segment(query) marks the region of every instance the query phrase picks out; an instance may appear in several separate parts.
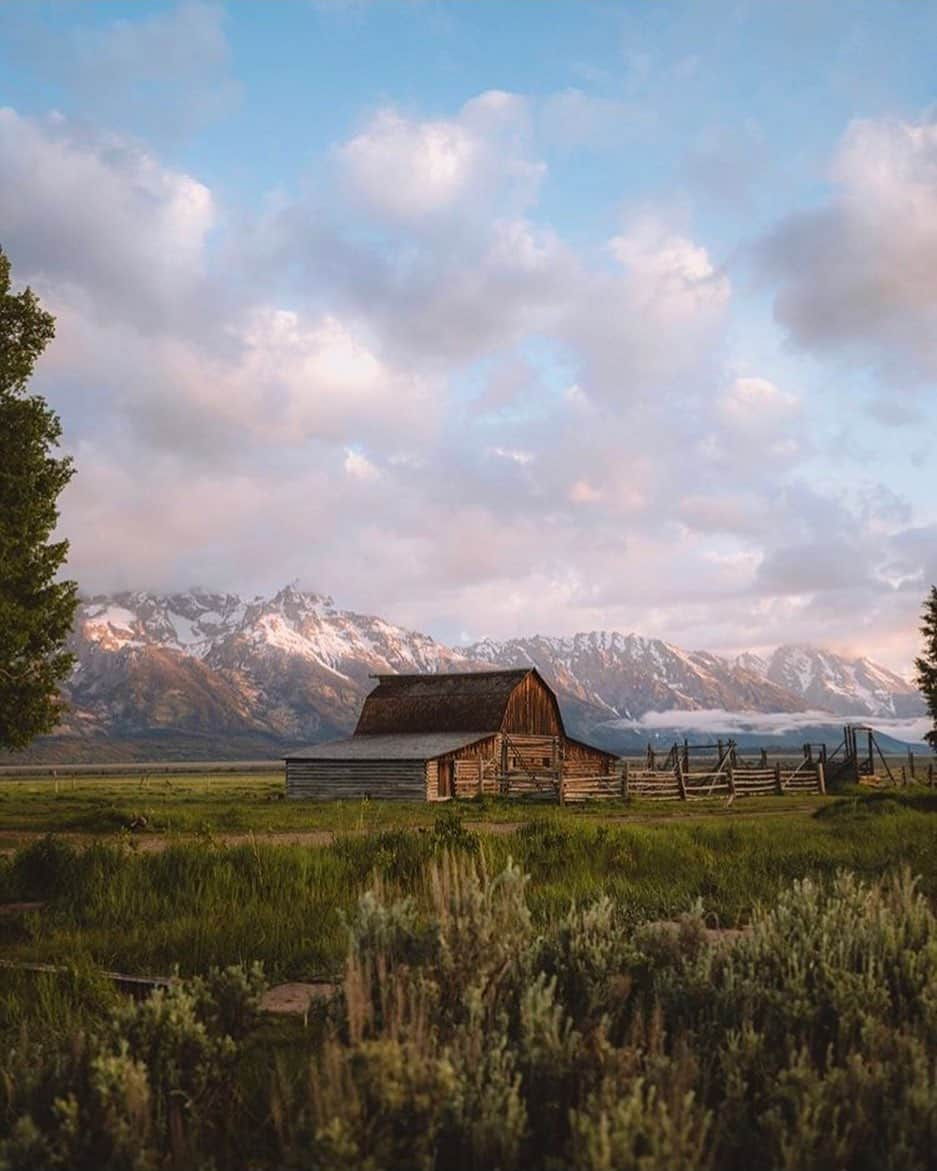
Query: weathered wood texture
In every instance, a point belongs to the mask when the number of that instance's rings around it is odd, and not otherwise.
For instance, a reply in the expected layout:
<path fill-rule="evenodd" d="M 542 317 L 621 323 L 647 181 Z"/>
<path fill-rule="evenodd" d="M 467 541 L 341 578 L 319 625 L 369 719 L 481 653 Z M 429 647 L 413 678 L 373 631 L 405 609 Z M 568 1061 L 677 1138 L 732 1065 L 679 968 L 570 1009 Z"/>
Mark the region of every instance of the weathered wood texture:
<path fill-rule="evenodd" d="M 622 773 L 612 773 L 604 775 L 596 775 L 564 776 L 562 798 L 565 803 L 580 803 L 596 800 L 624 799 L 625 789 Z"/>
<path fill-rule="evenodd" d="M 438 761 L 434 760 L 426 761 L 425 769 L 426 783 L 426 799 L 429 801 L 436 801 L 440 799 L 439 790 Z"/>
<path fill-rule="evenodd" d="M 629 794 L 637 798 L 659 800 L 689 800 L 716 797 L 729 798 L 751 796 L 763 796 L 790 793 L 823 793 L 822 765 L 816 764 L 811 766 L 804 764 L 795 769 L 731 768 L 710 772 L 697 772 L 683 773 L 678 777 L 676 771 L 665 773 L 654 770 L 630 770 L 628 778 Z"/>
<path fill-rule="evenodd" d="M 562 720 L 555 695 L 536 672 L 532 671 L 526 674 L 512 690 L 507 702 L 500 728 L 508 734 L 558 736 L 564 735 Z"/>
<path fill-rule="evenodd" d="M 427 796 L 427 783 L 425 761 L 389 761 L 369 760 L 347 761 L 312 761 L 288 760 L 287 765 L 287 796 L 292 799 L 334 800 L 370 798 L 409 800 L 424 800 Z"/>

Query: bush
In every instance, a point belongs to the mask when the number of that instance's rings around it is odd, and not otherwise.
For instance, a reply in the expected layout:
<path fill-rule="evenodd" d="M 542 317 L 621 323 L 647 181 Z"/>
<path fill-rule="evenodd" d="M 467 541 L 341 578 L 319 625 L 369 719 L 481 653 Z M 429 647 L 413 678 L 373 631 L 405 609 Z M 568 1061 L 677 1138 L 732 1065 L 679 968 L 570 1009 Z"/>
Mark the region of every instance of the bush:
<path fill-rule="evenodd" d="M 937 1139 L 937 919 L 907 872 L 873 884 L 846 873 L 795 882 L 769 907 L 757 910 L 747 931 L 722 934 L 709 928 L 697 902 L 669 920 L 637 922 L 634 907 L 605 897 L 585 901 L 538 925 L 530 912 L 526 877 L 513 863 L 492 869 L 483 851 L 439 847 L 446 832 L 421 835 L 425 858 L 408 894 L 398 886 L 414 855 L 375 878 L 347 921 L 348 945 L 343 992 L 314 1027 L 276 1027 L 256 1016 L 264 976 L 257 968 L 225 968 L 111 1012 L 111 1022 L 33 1041 L 24 1030 L 4 1055 L 0 1092 L 0 1166 L 97 1168 L 238 1167 L 420 1171 L 649 1171 L 657 1167 L 724 1170 L 929 1168 Z M 547 819 L 531 832 L 556 849 L 557 827 Z M 53 854 L 53 875 L 78 863 L 64 854 Z M 274 882 L 274 867 L 258 861 L 257 881 Z M 84 985 L 78 980 L 69 994 L 78 1005 Z M 46 1020 L 63 1019 L 50 1004 Z M 108 868 L 104 857 L 85 865 Z"/>

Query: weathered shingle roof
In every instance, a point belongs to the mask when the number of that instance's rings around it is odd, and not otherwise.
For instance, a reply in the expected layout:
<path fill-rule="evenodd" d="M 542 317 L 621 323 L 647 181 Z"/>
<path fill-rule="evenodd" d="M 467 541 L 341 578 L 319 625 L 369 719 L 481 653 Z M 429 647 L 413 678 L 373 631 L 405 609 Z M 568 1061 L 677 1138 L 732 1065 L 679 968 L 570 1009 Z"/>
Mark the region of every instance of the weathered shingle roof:
<path fill-rule="evenodd" d="M 460 732 L 480 728 L 493 733 L 501 727 L 508 701 L 513 691 L 529 672 L 529 668 L 523 669 L 461 673 L 406 675 L 380 675 L 378 685 L 366 698 L 355 734 L 426 733 Z"/>
<path fill-rule="evenodd" d="M 356 735 L 351 738 L 314 745 L 287 754 L 286 760 L 429 760 L 472 744 L 488 737 L 491 732 L 472 732 L 417 734 Z"/>

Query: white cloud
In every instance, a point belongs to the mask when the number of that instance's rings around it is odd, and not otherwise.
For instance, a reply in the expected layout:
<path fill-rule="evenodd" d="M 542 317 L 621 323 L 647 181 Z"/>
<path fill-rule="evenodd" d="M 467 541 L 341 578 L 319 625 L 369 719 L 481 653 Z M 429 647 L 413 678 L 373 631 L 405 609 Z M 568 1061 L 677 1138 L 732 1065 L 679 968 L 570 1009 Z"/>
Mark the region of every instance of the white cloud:
<path fill-rule="evenodd" d="M 92 135 L 64 121 L 35 122 L 7 110 L 0 118 L 0 234 L 19 278 L 33 279 L 60 319 L 57 340 L 40 367 L 40 385 L 63 415 L 80 471 L 66 497 L 63 531 L 72 538 L 75 571 L 88 587 L 193 583 L 256 589 L 312 573 L 346 602 L 444 633 L 470 627 L 499 635 L 624 626 L 715 649 L 791 638 L 855 638 L 856 614 L 867 615 L 868 645 L 906 656 L 915 621 L 920 581 L 932 560 L 926 538 L 907 535 L 910 519 L 895 502 L 844 500 L 804 484 L 801 466 L 809 406 L 757 371 L 729 382 L 723 334 L 734 291 L 717 258 L 685 223 L 645 214 L 627 219 L 602 250 L 574 249 L 529 201 L 541 169 L 532 155 L 527 103 L 513 95 L 489 92 L 450 117 L 420 120 L 387 110 L 337 152 L 339 170 L 361 199 L 352 213 L 333 189 L 294 199 L 284 194 L 271 213 L 232 230 L 207 184 L 126 140 Z M 829 550 L 829 533 L 855 532 L 855 543 Z"/>
<path fill-rule="evenodd" d="M 799 399 L 794 395 L 779 388 L 767 379 L 755 377 L 741 377 L 736 379 L 720 398 L 718 405 L 720 418 L 729 428 L 744 434 L 761 435 L 774 433 L 798 415 Z"/>
<path fill-rule="evenodd" d="M 111 136 L 91 137 L 59 116 L 36 122 L 4 107 L 0 112 L 0 223 L 4 244 L 20 274 L 46 286 L 74 287 L 86 294 L 90 311 L 133 320 L 141 328 L 154 331 L 169 323 L 181 328 L 196 310 L 204 288 L 206 240 L 217 221 L 217 209 L 210 189 L 187 173 L 165 167 L 146 150 L 126 140 Z"/>
<path fill-rule="evenodd" d="M 569 491 L 569 497 L 571 501 L 577 504 L 590 504 L 598 502 L 602 499 L 603 493 L 592 485 L 586 480 L 578 480 L 571 485 Z"/>
<path fill-rule="evenodd" d="M 413 225 L 435 214 L 481 201 L 487 208 L 491 199 L 506 191 L 526 203 L 536 189 L 543 172 L 542 165 L 524 159 L 522 150 L 526 137 L 526 103 L 516 95 L 491 90 L 466 103 L 455 119 L 411 120 L 392 107 L 379 110 L 365 129 L 338 148 L 337 156 L 346 184 L 373 212 Z"/>
<path fill-rule="evenodd" d="M 873 357 L 880 369 L 905 385 L 909 379 L 933 379 L 937 374 L 937 286 L 932 275 L 937 267 L 937 122 L 912 123 L 893 119 L 855 121 L 848 129 L 831 165 L 832 199 L 818 210 L 790 215 L 764 243 L 759 254 L 760 267 L 778 285 L 775 314 L 799 344 L 810 349 L 847 348 Z"/>
<path fill-rule="evenodd" d="M 361 452 L 348 448 L 345 455 L 344 466 L 345 473 L 355 479 L 366 481 L 374 481 L 380 477 L 380 470 Z"/>
<path fill-rule="evenodd" d="M 828 726 L 836 723 L 837 718 L 826 711 L 818 710 L 790 713 L 731 712 L 718 709 L 650 711 L 637 721 L 616 721 L 614 726 L 641 731 L 653 731 L 679 728 L 707 735 L 743 734 L 761 734 L 767 736 L 778 736 L 819 726 Z M 921 742 L 933 723 L 926 718 L 910 719 L 878 718 L 872 722 L 878 732 L 909 743 Z M 869 723 L 869 717 L 862 715 L 862 722 Z"/>
<path fill-rule="evenodd" d="M 729 300 L 730 288 L 728 278 L 716 270 L 706 249 L 684 236 L 670 232 L 663 223 L 652 217 L 643 217 L 626 233 L 609 240 L 609 250 L 628 272 L 634 281 L 640 299 L 649 305 L 653 304 L 655 313 L 661 319 L 678 321 L 706 309 L 721 309 Z"/>
<path fill-rule="evenodd" d="M 495 456 L 521 466 L 529 465 L 534 459 L 533 453 L 517 449 L 505 448 L 498 446 L 488 448 L 489 453 Z"/>

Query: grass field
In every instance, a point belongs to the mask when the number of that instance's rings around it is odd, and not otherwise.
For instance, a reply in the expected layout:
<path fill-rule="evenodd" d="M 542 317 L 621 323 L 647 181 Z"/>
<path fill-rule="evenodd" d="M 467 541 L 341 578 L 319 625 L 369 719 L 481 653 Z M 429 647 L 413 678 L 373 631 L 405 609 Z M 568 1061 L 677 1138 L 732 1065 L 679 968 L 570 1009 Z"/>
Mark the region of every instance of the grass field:
<path fill-rule="evenodd" d="M 368 832 L 391 828 L 432 826 L 441 807 L 426 803 L 384 803 L 376 801 L 317 803 L 285 800 L 282 777 L 250 774 L 179 774 L 169 777 L 152 777 L 143 784 L 139 778 L 89 777 L 38 780 L 8 778 L 0 781 L 0 834 L 7 839 L 39 833 L 119 834 L 144 817 L 147 825 L 140 835 L 243 834 L 283 834 L 309 832 Z M 605 802 L 570 808 L 565 814 L 583 821 L 715 816 L 732 818 L 760 813 L 787 814 L 791 809 L 812 810 L 825 799 L 747 799 L 727 808 L 724 802 L 695 802 L 691 805 Z M 471 821 L 513 823 L 541 815 L 545 805 L 514 800 L 472 800 L 458 806 Z"/>
<path fill-rule="evenodd" d="M 894 1148 L 908 1167 L 927 1166 L 924 1135 L 937 1136 L 937 1082 L 917 1020 L 937 994 L 937 930 L 926 908 L 937 903 L 937 793 L 924 789 L 692 804 L 607 804 L 570 808 L 494 800 L 440 806 L 366 803 L 322 805 L 283 801 L 279 782 L 253 776 L 159 780 L 4 781 L 0 792 L 0 960 L 65 965 L 62 975 L 0 969 L 0 1046 L 6 1065 L 0 1084 L 0 1167 L 242 1167 L 245 1149 L 259 1168 L 531 1168 L 888 1166 Z M 256 961 L 269 981 L 344 977 L 345 996 L 304 1023 L 267 1023 L 255 1017 Z M 196 977 L 191 987 L 133 1007 L 99 974 L 103 970 Z M 916 893 L 890 893 L 876 884 L 901 873 L 917 875 Z M 128 832 L 143 815 L 146 832 Z"/>
<path fill-rule="evenodd" d="M 566 808 L 499 799 L 445 805 L 366 802 L 321 804 L 283 801 L 278 782 L 250 777 L 186 777 L 140 789 L 139 782 L 81 780 L 73 783 L 6 782 L 0 791 L 0 899 L 45 903 L 40 912 L 0 920 L 0 938 L 6 958 L 53 960 L 68 956 L 130 973 L 201 972 L 211 965 L 261 960 L 274 978 L 296 978 L 333 972 L 344 954 L 343 920 L 373 875 L 406 890 L 427 860 L 450 844 L 482 851 L 495 868 L 512 859 L 530 876 L 530 906 L 540 919 L 561 913 L 571 901 L 610 895 L 633 920 L 677 915 L 699 900 L 714 923 L 733 927 L 747 922 L 756 904 L 769 901 L 795 878 L 832 875 L 842 867 L 871 878 L 904 864 L 920 875 L 925 893 L 937 895 L 937 793 L 908 789 L 897 795 L 864 792 L 828 798 L 765 798 L 734 803 L 600 804 Z M 144 815 L 146 832 L 129 833 L 128 826 Z"/>

